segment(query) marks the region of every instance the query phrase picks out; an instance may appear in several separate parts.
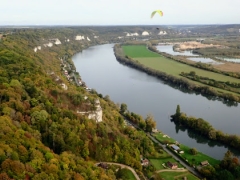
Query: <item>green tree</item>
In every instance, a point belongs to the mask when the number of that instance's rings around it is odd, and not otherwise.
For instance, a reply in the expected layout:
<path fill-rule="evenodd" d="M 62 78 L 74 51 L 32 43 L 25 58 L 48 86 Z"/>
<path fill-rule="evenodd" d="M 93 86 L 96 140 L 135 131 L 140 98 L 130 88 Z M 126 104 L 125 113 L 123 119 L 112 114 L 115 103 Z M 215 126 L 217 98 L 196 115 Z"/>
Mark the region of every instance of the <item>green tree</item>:
<path fill-rule="evenodd" d="M 123 103 L 122 103 L 120 107 L 120 112 L 121 114 L 125 114 L 125 113 L 127 110 L 127 104 Z"/>
<path fill-rule="evenodd" d="M 54 158 L 54 156 L 51 152 L 47 152 L 45 155 L 46 160 L 49 162 L 50 160 Z"/>
<path fill-rule="evenodd" d="M 156 128 L 156 122 L 153 117 L 152 115 L 148 114 L 145 120 L 146 124 L 146 131 L 148 132 L 152 132 L 152 129 L 155 128 Z"/>
<path fill-rule="evenodd" d="M 233 177 L 232 173 L 227 170 L 223 170 L 219 172 L 218 175 L 218 180 L 235 180 L 234 175 Z"/>
<path fill-rule="evenodd" d="M 178 118 L 179 118 L 181 114 L 180 109 L 180 105 L 177 105 L 175 117 Z"/>
<path fill-rule="evenodd" d="M 156 173 L 156 172 L 152 175 L 154 176 L 150 179 L 153 180 L 163 180 L 163 179 L 160 174 L 161 173 Z"/>
<path fill-rule="evenodd" d="M 119 169 L 116 174 L 116 176 L 118 179 L 127 180 L 130 178 L 129 175 L 129 170 L 125 168 L 121 168 L 123 169 Z"/>
<path fill-rule="evenodd" d="M 198 152 L 196 148 L 192 148 L 189 150 L 192 155 L 196 155 Z"/>
<path fill-rule="evenodd" d="M 87 141 L 85 141 L 83 148 L 81 152 L 81 154 L 83 158 L 87 158 L 89 155 L 89 150 L 88 146 L 89 142 Z"/>

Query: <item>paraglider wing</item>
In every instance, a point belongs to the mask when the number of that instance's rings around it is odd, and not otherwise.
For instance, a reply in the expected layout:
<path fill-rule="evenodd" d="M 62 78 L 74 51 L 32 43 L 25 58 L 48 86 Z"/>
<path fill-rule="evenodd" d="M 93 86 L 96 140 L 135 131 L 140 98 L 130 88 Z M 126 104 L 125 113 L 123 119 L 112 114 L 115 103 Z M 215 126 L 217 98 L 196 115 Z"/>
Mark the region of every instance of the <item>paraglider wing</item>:
<path fill-rule="evenodd" d="M 160 10 L 155 10 L 157 11 L 153 11 L 151 15 L 151 18 L 153 18 L 153 16 L 157 13 L 161 16 L 163 16 L 163 12 Z"/>

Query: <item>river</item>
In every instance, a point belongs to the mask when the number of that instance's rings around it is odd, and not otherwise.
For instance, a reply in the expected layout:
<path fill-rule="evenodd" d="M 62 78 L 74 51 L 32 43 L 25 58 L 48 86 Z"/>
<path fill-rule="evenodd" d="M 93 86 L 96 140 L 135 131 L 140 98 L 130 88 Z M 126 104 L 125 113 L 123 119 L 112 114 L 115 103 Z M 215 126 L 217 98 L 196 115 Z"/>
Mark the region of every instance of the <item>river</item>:
<path fill-rule="evenodd" d="M 113 51 L 113 44 L 101 45 L 93 46 L 73 56 L 73 62 L 82 79 L 86 82 L 87 86 L 96 90 L 104 96 L 109 95 L 111 100 L 112 100 L 116 103 L 126 103 L 130 111 L 140 114 L 145 118 L 148 114 L 152 114 L 157 122 L 157 128 L 175 139 L 179 142 L 188 146 L 196 148 L 197 150 L 217 159 L 222 159 L 228 148 L 212 141 L 209 141 L 204 138 L 200 137 L 193 132 L 182 129 L 178 129 L 170 120 L 169 116 L 175 113 L 177 105 L 179 104 L 182 112 L 184 112 L 188 115 L 205 119 L 217 129 L 229 134 L 235 134 L 240 135 L 240 122 L 239 124 L 240 111 L 239 104 L 232 106 L 227 105 L 217 100 L 214 101 L 200 95 L 193 93 L 188 93 L 181 91 L 166 84 L 160 80 L 147 74 L 121 64 L 115 58 Z M 237 152 L 231 149 L 237 156 L 240 156 L 240 152 Z"/>

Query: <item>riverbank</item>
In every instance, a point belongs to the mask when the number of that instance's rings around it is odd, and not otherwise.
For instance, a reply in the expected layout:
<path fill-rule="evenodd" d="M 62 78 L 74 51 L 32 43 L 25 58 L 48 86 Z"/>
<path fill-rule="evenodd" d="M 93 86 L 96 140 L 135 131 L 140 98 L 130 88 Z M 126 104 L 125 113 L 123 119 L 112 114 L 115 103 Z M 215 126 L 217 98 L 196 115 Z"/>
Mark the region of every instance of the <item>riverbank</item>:
<path fill-rule="evenodd" d="M 173 121 L 176 125 L 177 126 L 183 126 L 194 131 L 195 132 L 200 134 L 211 140 L 214 140 L 221 143 L 234 148 L 238 151 L 240 151 L 240 136 L 237 134 L 227 134 L 219 130 L 217 130 L 210 124 L 205 120 L 201 118 L 189 117 L 185 114 L 184 113 L 180 113 L 178 116 L 175 114 L 170 117 L 172 117 L 171 121 Z"/>
<path fill-rule="evenodd" d="M 147 112 L 152 112 L 154 117 L 158 120 L 158 129 L 161 129 L 175 139 L 180 142 L 190 147 L 195 147 L 200 151 L 217 158 L 218 159 L 222 159 L 227 149 L 220 145 L 216 145 L 208 141 L 206 142 L 202 139 L 197 139 L 188 134 L 188 131 L 174 130 L 175 125 L 167 118 L 167 113 L 171 114 L 176 108 L 176 102 L 182 102 L 180 103 L 183 110 L 188 113 L 197 111 L 198 115 L 194 114 L 198 117 L 202 115 L 207 115 L 212 112 L 215 116 L 208 116 L 218 120 L 219 124 L 224 123 L 224 116 L 229 108 L 217 101 L 210 101 L 200 96 L 196 96 L 192 94 L 184 93 L 176 89 L 172 88 L 153 77 L 141 72 L 120 64 L 116 60 L 112 50 L 113 45 L 110 44 L 94 47 L 79 54 L 74 60 L 79 72 L 81 72 L 81 76 L 91 87 L 96 88 L 98 92 L 104 94 L 102 96 L 109 95 L 115 103 L 123 102 L 128 104 L 130 110 L 145 116 Z M 109 68 L 108 71 L 101 70 L 105 68 L 107 64 Z M 224 106 L 224 109 L 220 108 L 218 105 Z M 193 102 L 197 102 L 193 107 Z M 215 113 L 213 112 L 217 109 L 219 110 Z M 234 106 L 231 110 L 236 109 Z M 114 83 L 114 87 L 110 85 Z M 207 108 L 211 105 L 211 109 Z M 238 114 L 238 110 L 234 114 Z M 87 69 L 86 67 L 92 67 Z M 183 100 L 179 101 L 179 100 L 183 98 Z M 206 104 L 202 103 L 206 101 Z M 188 111 L 185 111 L 186 107 Z M 219 115 L 219 120 L 217 117 Z M 212 118 L 205 118 L 208 119 Z"/>
<path fill-rule="evenodd" d="M 126 103 L 130 111 L 137 113 L 145 117 L 149 112 L 153 115 L 157 121 L 157 128 L 163 130 L 164 132 L 178 141 L 190 147 L 195 147 L 200 151 L 210 156 L 220 160 L 222 159 L 229 148 L 220 144 L 202 137 L 182 127 L 176 127 L 174 123 L 170 121 L 169 116 L 175 112 L 177 103 L 181 105 L 181 109 L 189 115 L 206 119 L 217 129 L 227 133 L 237 133 L 239 128 L 238 120 L 240 115 L 239 106 L 234 106 L 228 101 L 220 101 L 216 98 L 207 96 L 202 96 L 182 87 L 170 85 L 154 77 L 133 68 L 120 64 L 116 59 L 113 52 L 113 48 L 114 44 L 107 44 L 92 47 L 73 57 L 73 60 L 78 72 L 81 72 L 81 77 L 86 82 L 88 86 L 96 90 L 104 96 L 108 95 L 115 103 Z M 108 71 L 103 71 L 108 65 Z"/>
<path fill-rule="evenodd" d="M 172 60 L 165 59 L 159 55 L 159 57 L 154 57 L 157 56 L 155 52 L 153 53 L 155 56 L 151 57 L 151 59 L 147 58 L 135 57 L 134 54 L 126 55 L 123 49 L 122 50 L 122 45 L 114 45 L 114 51 L 116 58 L 119 62 L 134 68 L 145 72 L 150 75 L 152 75 L 167 82 L 173 83 L 179 86 L 202 94 L 211 96 L 220 97 L 226 100 L 240 102 L 240 97 L 234 93 L 229 92 L 218 88 L 214 88 L 207 85 L 203 85 L 200 83 L 190 81 L 185 78 L 180 78 L 181 68 L 186 66 L 187 67 L 183 70 L 188 72 L 191 71 L 197 71 L 198 73 L 207 74 L 212 78 L 221 80 L 221 78 L 231 78 L 230 82 L 233 80 L 240 83 L 240 80 L 233 79 L 233 78 L 207 71 L 201 70 L 197 68 L 191 69 L 191 67 Z M 152 49 L 149 47 L 150 51 Z"/>
<path fill-rule="evenodd" d="M 214 166 L 220 163 L 220 161 L 215 159 L 200 152 L 197 152 L 195 155 L 191 154 L 190 155 L 190 150 L 195 147 L 189 147 L 184 145 L 165 134 L 161 132 L 156 132 L 158 133 L 152 133 L 152 136 L 156 138 L 159 142 L 163 144 L 178 155 L 180 157 L 188 163 L 189 165 L 194 166 L 201 164 L 201 162 L 206 161 L 206 160 L 213 166 Z M 179 148 L 176 153 L 173 148 L 172 150 L 172 145 L 179 147 Z M 182 151 L 184 153 L 179 153 Z M 197 148 L 196 150 L 198 151 Z"/>

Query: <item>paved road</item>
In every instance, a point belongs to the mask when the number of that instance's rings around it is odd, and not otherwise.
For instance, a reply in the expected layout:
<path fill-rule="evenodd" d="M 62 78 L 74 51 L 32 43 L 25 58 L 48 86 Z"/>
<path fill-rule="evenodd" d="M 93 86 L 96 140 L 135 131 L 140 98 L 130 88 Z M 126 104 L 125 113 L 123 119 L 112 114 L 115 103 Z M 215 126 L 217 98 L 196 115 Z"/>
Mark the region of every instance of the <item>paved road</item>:
<path fill-rule="evenodd" d="M 130 170 L 134 175 L 136 179 L 136 180 L 140 180 L 139 176 L 137 174 L 134 169 L 129 166 L 123 164 L 110 162 L 101 162 L 101 163 L 105 163 L 111 165 L 116 165 L 121 167 L 122 168 L 126 168 Z M 98 163 L 96 163 L 96 165 L 100 163 L 100 162 Z"/>
<path fill-rule="evenodd" d="M 168 149 L 165 147 L 167 146 L 165 146 L 155 139 L 156 138 L 152 136 L 148 134 L 147 134 L 149 138 L 153 139 L 151 140 L 157 143 L 161 146 L 162 146 L 162 148 L 176 160 L 180 162 L 184 167 L 196 176 L 200 178 L 201 179 L 203 178 L 193 167 L 189 166 L 186 162 L 181 159 Z"/>

